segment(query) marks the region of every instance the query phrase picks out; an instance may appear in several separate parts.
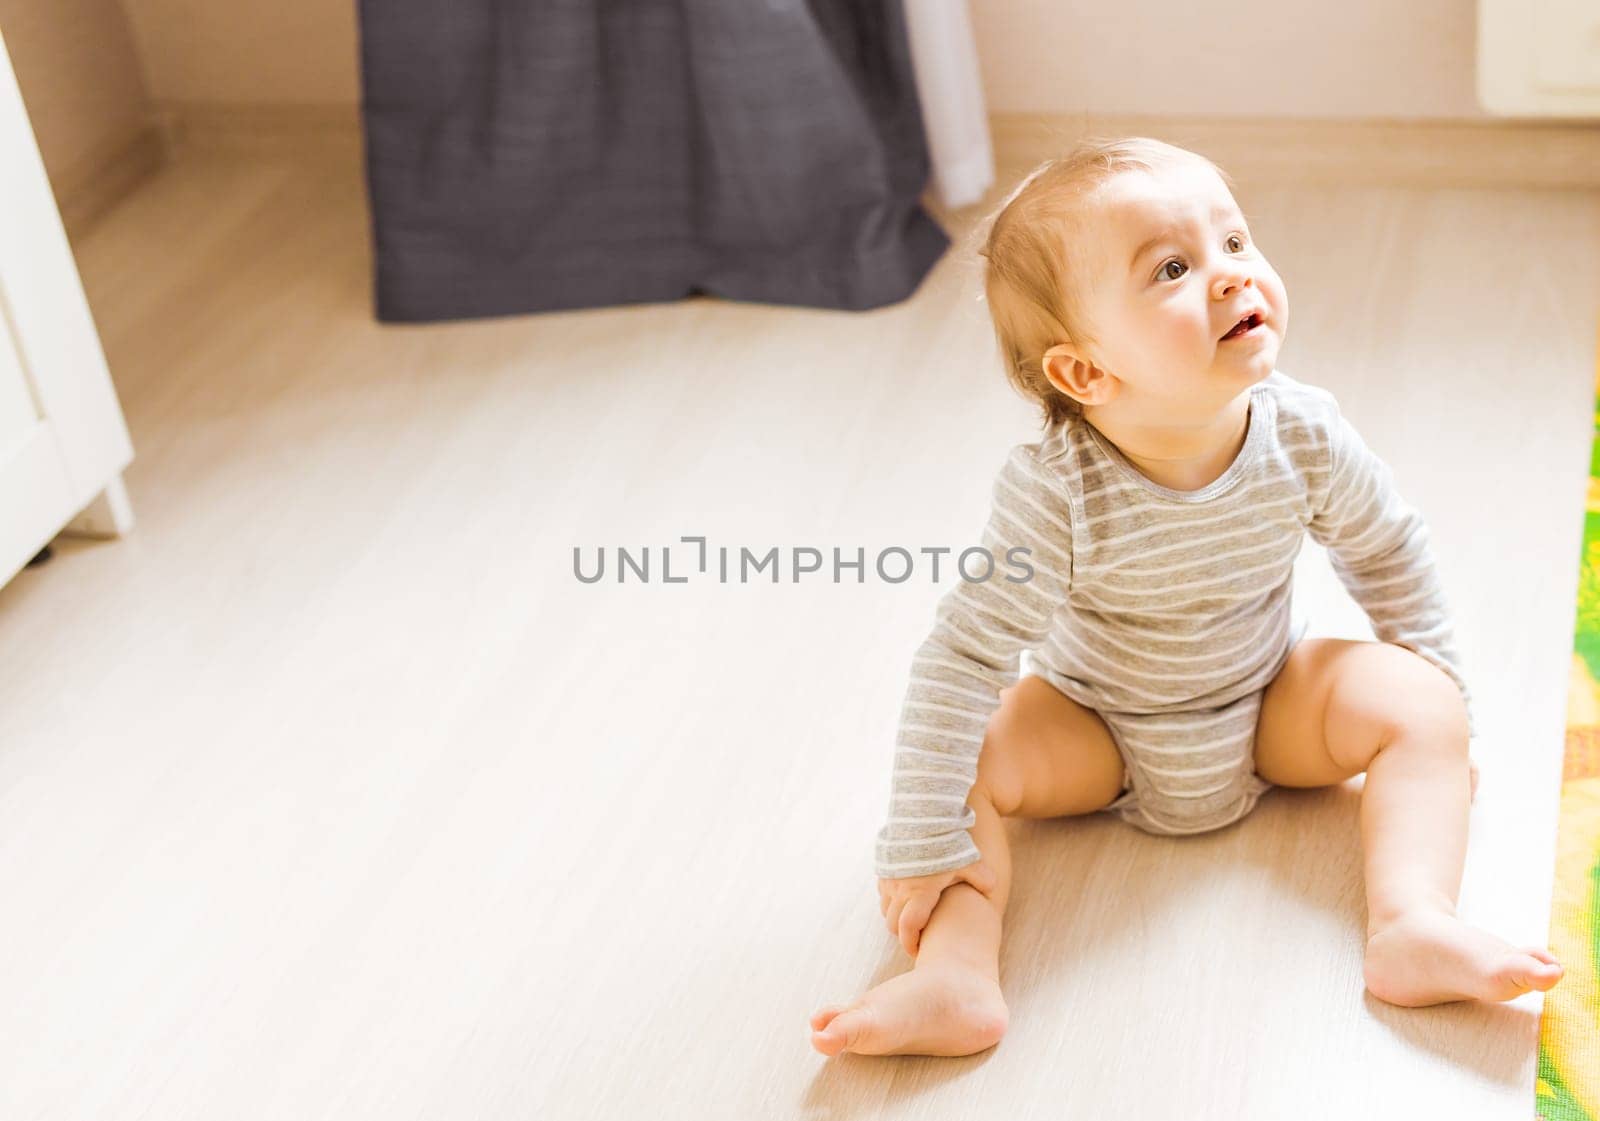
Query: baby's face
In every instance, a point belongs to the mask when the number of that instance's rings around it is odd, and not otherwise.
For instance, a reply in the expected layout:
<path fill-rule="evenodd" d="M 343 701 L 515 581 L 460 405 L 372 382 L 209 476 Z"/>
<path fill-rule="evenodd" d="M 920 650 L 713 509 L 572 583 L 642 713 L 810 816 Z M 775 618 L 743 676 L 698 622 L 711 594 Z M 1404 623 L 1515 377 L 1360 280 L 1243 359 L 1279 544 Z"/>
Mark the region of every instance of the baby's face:
<path fill-rule="evenodd" d="M 1102 187 L 1096 217 L 1091 271 L 1099 273 L 1087 290 L 1086 309 L 1099 344 L 1095 362 L 1121 384 L 1109 405 L 1125 423 L 1156 425 L 1198 424 L 1215 417 L 1232 399 L 1273 372 L 1288 320 L 1287 296 L 1281 280 L 1254 243 L 1239 208 L 1223 181 L 1207 165 L 1187 162 L 1180 167 L 1116 175 Z M 1259 316 L 1259 324 L 1236 336 L 1224 338 L 1250 312 Z"/>

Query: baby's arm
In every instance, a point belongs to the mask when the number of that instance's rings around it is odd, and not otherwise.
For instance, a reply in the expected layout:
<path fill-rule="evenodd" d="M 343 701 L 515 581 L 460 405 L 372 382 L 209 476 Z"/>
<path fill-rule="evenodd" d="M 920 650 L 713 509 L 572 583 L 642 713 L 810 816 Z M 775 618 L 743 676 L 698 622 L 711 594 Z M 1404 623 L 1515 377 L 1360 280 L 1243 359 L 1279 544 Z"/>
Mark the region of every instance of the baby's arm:
<path fill-rule="evenodd" d="M 1442 670 L 1456 683 L 1466 704 L 1470 738 L 1476 735 L 1472 714 L 1472 697 L 1455 644 L 1451 616 L 1429 544 L 1430 534 L 1426 522 L 1396 489 L 1390 468 L 1369 447 L 1335 405 L 1328 429 L 1330 470 L 1311 487 L 1314 515 L 1307 529 L 1313 538 L 1328 549 L 1332 566 L 1346 589 L 1367 615 L 1379 640 L 1405 646 Z"/>
<path fill-rule="evenodd" d="M 879 879 L 901 879 L 961 868 L 981 858 L 969 832 L 976 814 L 964 804 L 976 777 L 978 757 L 989 719 L 999 704 L 999 691 L 1017 681 L 1021 649 L 1039 642 L 1071 582 L 1071 516 L 1065 481 L 1050 467 L 1037 462 L 1029 445 L 1014 446 L 992 485 L 990 514 L 980 540 L 995 562 L 991 576 L 984 582 L 960 580 L 939 600 L 934 628 L 915 652 L 899 723 L 887 821 L 877 835 L 875 861 Z M 966 569 L 975 576 L 983 572 L 983 559 L 974 553 Z"/>

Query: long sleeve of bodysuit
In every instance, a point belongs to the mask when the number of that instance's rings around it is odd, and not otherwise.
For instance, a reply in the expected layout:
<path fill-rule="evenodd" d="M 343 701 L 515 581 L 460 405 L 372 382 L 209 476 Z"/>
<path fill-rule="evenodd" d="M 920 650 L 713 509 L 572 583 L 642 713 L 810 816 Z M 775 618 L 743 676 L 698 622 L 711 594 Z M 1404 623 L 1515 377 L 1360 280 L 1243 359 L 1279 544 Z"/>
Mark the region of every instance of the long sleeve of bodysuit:
<path fill-rule="evenodd" d="M 1018 680 L 1021 650 L 1034 646 L 1046 634 L 1053 613 L 1066 596 L 1072 573 L 1072 517 L 1066 484 L 1035 458 L 1032 445 L 1017 445 L 1011 451 L 993 483 L 989 516 L 980 540 L 994 564 L 988 580 L 976 580 L 985 565 L 976 554 L 966 564 L 972 580 L 963 578 L 939 600 L 932 630 L 915 652 L 899 721 L 887 820 L 876 837 L 875 866 L 879 878 L 904 878 L 955 869 L 976 862 L 981 856 L 969 833 L 976 815 L 965 803 L 976 778 L 978 757 L 990 718 L 999 705 L 999 691 Z"/>
<path fill-rule="evenodd" d="M 1446 673 L 1457 685 L 1467 706 L 1469 736 L 1476 737 L 1471 694 L 1455 644 L 1450 611 L 1433 560 L 1427 523 L 1396 489 L 1389 466 L 1372 452 L 1360 435 L 1335 407 L 1328 427 L 1330 465 L 1323 488 L 1312 488 L 1314 515 L 1307 528 L 1314 540 L 1328 549 L 1332 567 L 1348 592 L 1369 618 L 1377 639 L 1408 648 Z"/>

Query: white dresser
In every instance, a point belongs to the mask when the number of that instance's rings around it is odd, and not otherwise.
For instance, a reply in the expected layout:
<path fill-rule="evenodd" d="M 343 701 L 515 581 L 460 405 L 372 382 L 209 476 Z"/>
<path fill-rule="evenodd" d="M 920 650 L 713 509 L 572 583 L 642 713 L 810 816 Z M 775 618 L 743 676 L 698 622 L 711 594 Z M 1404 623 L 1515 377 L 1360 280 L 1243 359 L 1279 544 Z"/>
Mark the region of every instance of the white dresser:
<path fill-rule="evenodd" d="M 4 43 L 0 39 L 0 583 L 6 582 L 62 530 L 96 536 L 119 536 L 134 524 L 121 473 L 134 457 L 129 435 Z"/>
<path fill-rule="evenodd" d="M 1477 90 L 1479 103 L 1491 114 L 1516 117 L 1600 117 L 1600 4 L 1593 0 L 1477 0 Z"/>

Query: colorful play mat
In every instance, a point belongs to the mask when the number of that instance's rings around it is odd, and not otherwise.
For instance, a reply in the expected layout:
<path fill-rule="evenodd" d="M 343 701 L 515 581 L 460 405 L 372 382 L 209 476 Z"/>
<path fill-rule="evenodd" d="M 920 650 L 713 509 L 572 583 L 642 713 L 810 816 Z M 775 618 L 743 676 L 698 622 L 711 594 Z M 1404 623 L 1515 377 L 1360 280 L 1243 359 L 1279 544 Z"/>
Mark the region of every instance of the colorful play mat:
<path fill-rule="evenodd" d="M 1545 1121 L 1600 1121 L 1600 364 L 1596 362 L 1595 433 L 1590 465 L 1567 713 L 1553 905 L 1548 948 L 1565 966 L 1564 978 L 1546 994 L 1539 1047 L 1536 1112 Z"/>

